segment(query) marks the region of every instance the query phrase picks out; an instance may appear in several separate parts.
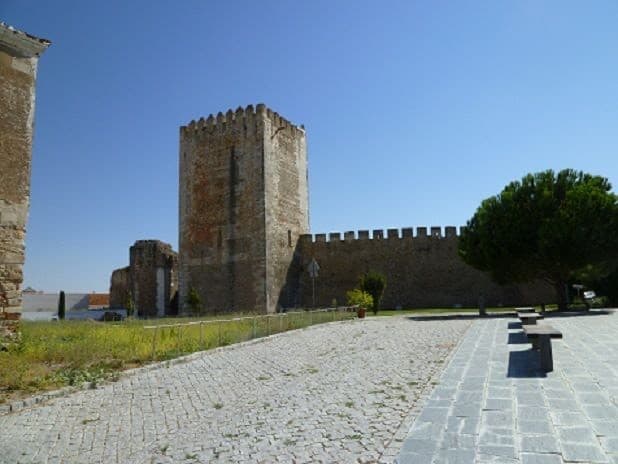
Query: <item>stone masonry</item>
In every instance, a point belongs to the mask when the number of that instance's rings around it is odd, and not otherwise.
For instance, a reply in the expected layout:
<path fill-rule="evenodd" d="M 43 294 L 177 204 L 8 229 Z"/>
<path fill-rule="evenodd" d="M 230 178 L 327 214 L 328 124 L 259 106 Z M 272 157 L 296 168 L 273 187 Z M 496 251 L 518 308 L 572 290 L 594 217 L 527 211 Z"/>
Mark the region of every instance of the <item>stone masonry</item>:
<path fill-rule="evenodd" d="M 299 271 L 301 306 L 312 305 L 312 283 L 306 269 L 311 259 L 316 259 L 321 269 L 315 284 L 316 305 L 330 305 L 333 299 L 345 304 L 346 291 L 357 286 L 361 274 L 370 270 L 380 272 L 386 276 L 387 284 L 382 302 L 384 308 L 409 307 L 451 307 L 458 305 L 473 307 L 478 305 L 480 296 L 488 306 L 508 305 L 517 306 L 554 301 L 555 295 L 552 286 L 539 282 L 523 285 L 499 285 L 492 281 L 488 274 L 479 271 L 464 263 L 458 256 L 458 238 L 456 227 L 446 227 L 443 234 L 441 227 L 418 227 L 414 236 L 412 228 L 388 229 L 386 236 L 383 230 L 374 230 L 370 239 L 369 231 L 345 232 L 342 238 L 340 233 L 308 235 L 302 236 L 298 244 L 298 255 L 302 257 L 302 267 Z"/>
<path fill-rule="evenodd" d="M 47 40 L 38 38 L 17 30 L 0 22 L 0 344 L 16 337 L 21 308 L 21 286 L 23 279 L 22 267 L 25 259 L 25 247 L 24 243 L 29 205 L 31 161 L 35 99 L 35 84 L 39 57 L 51 43 Z"/>
<path fill-rule="evenodd" d="M 181 312 L 187 312 L 185 300 L 192 287 L 198 292 L 206 309 L 217 312 L 240 311 L 275 312 L 278 307 L 295 305 L 295 279 L 289 275 L 298 237 L 309 231 L 306 144 L 304 129 L 289 122 L 263 105 L 242 108 L 195 121 L 180 128 L 180 183 L 179 246 L 180 278 L 179 301 Z"/>
<path fill-rule="evenodd" d="M 487 275 L 463 263 L 457 252 L 457 230 L 447 226 L 443 236 L 441 227 L 419 228 L 415 237 L 411 229 L 376 230 L 370 240 L 368 231 L 340 233 L 308 235 L 308 206 L 306 136 L 303 126 L 295 126 L 259 103 L 255 109 L 251 106 L 193 122 L 180 128 L 179 299 L 181 311 L 189 289 L 196 288 L 208 312 L 239 311 L 273 312 L 285 307 L 308 306 L 312 304 L 312 283 L 305 269 L 314 257 L 322 269 L 316 282 L 318 306 L 330 305 L 333 299 L 344 304 L 346 291 L 357 286 L 359 275 L 370 270 L 385 273 L 388 283 L 383 303 L 384 307 L 476 306 L 482 298 L 487 305 L 523 305 L 554 301 L 553 289 L 541 283 L 523 285 L 497 286 Z"/>
<path fill-rule="evenodd" d="M 130 266 L 116 270 L 112 273 L 110 293 L 110 308 L 126 308 L 129 300 L 133 302 L 135 314 L 141 317 L 157 317 L 178 314 L 175 299 L 178 282 L 178 257 L 170 245 L 158 240 L 138 240 L 130 249 Z"/>

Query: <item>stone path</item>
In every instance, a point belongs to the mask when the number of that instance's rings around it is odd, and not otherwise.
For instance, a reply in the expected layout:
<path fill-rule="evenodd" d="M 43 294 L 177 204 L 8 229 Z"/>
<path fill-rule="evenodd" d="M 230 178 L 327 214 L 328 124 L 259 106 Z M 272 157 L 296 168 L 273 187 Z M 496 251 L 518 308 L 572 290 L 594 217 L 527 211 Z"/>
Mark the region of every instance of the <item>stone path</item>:
<path fill-rule="evenodd" d="M 123 463 L 290 462 L 393 462 L 418 410 L 419 400 L 433 388 L 432 380 L 438 377 L 448 357 L 471 322 L 461 320 L 417 322 L 402 318 L 377 318 L 372 320 L 327 324 L 284 334 L 261 341 L 194 355 L 185 363 L 144 371 L 125 377 L 118 382 L 53 400 L 49 404 L 0 417 L 0 463 Z M 464 363 L 461 352 L 454 366 Z M 465 349 L 476 348 L 468 342 Z"/>
<path fill-rule="evenodd" d="M 397 461 L 401 464 L 447 463 L 558 464 L 570 462 L 599 463 L 618 463 L 618 315 L 596 315 L 548 318 L 544 321 L 562 331 L 564 339 L 552 341 L 554 360 L 554 371 L 544 376 L 540 374 L 537 353 L 531 352 L 516 319 L 502 318 L 476 321 L 468 332 L 414 424 L 403 445 Z"/>

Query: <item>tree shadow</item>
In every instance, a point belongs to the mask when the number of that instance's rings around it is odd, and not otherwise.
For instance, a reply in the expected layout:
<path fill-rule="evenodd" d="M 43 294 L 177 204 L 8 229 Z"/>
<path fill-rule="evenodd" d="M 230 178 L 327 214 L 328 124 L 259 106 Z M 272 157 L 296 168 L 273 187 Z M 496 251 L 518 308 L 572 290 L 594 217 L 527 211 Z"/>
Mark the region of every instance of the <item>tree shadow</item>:
<path fill-rule="evenodd" d="M 538 352 L 531 349 L 530 350 L 514 351 L 509 352 L 509 362 L 508 366 L 507 377 L 512 378 L 544 378 L 548 375 L 540 369 L 540 360 Z"/>
<path fill-rule="evenodd" d="M 480 317 L 478 313 L 468 314 L 439 314 L 419 316 L 414 315 L 406 317 L 408 320 L 419 321 L 453 320 L 465 320 L 488 319 L 496 319 L 511 318 L 516 317 L 516 314 L 511 312 L 507 312 L 503 313 L 491 313 Z"/>
<path fill-rule="evenodd" d="M 522 329 L 522 325 L 521 322 L 513 321 L 515 322 L 509 322 L 508 325 L 508 329 Z"/>

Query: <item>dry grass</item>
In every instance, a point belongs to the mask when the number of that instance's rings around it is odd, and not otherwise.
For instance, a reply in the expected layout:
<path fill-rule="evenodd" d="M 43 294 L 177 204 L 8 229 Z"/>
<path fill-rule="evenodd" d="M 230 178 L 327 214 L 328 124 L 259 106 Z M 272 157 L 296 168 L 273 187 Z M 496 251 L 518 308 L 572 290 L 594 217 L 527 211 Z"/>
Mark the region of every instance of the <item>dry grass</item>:
<path fill-rule="evenodd" d="M 230 321 L 217 318 L 189 319 L 159 319 L 155 321 L 144 321 L 136 320 L 119 323 L 105 323 L 89 321 L 22 322 L 22 341 L 5 352 L 0 352 L 0 402 L 46 390 L 54 389 L 70 385 L 80 385 L 87 381 L 93 384 L 102 380 L 113 380 L 118 371 L 156 361 L 171 359 L 185 354 L 240 342 L 280 332 L 304 327 L 314 324 L 354 317 L 354 312 L 330 312 L 314 313 L 304 312 L 266 317 L 239 319 Z M 157 326 L 156 330 L 144 327 Z M 192 325 L 169 326 L 188 323 Z"/>

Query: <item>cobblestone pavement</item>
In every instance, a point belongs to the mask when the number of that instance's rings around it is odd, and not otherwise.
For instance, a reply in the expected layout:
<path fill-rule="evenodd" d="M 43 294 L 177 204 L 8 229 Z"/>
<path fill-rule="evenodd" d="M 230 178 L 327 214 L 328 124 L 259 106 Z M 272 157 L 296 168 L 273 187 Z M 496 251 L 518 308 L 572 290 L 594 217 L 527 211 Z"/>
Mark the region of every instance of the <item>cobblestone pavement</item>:
<path fill-rule="evenodd" d="M 545 376 L 540 373 L 538 353 L 532 352 L 517 320 L 504 318 L 477 321 L 468 332 L 414 423 L 397 459 L 400 464 L 447 463 L 556 464 L 571 462 L 594 463 L 618 463 L 618 315 L 592 315 L 548 318 L 540 323 L 550 324 L 563 332 L 563 340 L 553 340 L 554 370 Z"/>
<path fill-rule="evenodd" d="M 433 388 L 432 380 L 438 377 L 448 357 L 470 324 L 467 320 L 418 322 L 399 317 L 327 324 L 275 336 L 264 340 L 193 355 L 187 362 L 130 374 L 117 382 L 52 400 L 47 404 L 0 417 L 0 463 L 124 463 L 289 462 L 392 462 L 397 453 L 418 409 L 419 400 Z"/>

